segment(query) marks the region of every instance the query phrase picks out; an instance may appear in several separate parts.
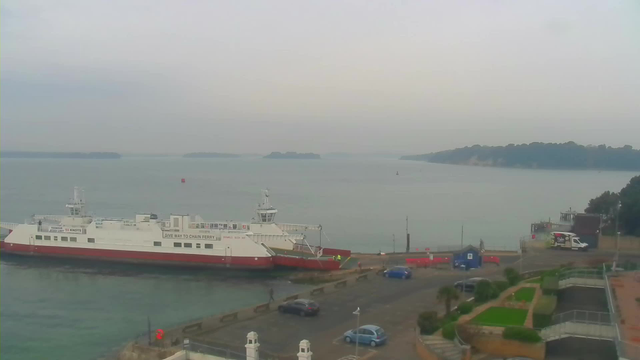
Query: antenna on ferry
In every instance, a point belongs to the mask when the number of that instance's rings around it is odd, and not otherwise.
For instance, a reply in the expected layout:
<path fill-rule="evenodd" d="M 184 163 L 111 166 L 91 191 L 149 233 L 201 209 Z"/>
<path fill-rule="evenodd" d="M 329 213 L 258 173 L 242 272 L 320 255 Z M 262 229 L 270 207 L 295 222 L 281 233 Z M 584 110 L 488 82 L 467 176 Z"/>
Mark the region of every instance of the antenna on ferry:
<path fill-rule="evenodd" d="M 66 204 L 66 207 L 69 208 L 70 214 L 72 216 L 78 216 L 85 217 L 85 211 L 84 190 L 78 186 L 74 187 L 73 197 L 70 202 Z"/>
<path fill-rule="evenodd" d="M 258 206 L 257 211 L 258 219 L 257 223 L 272 223 L 274 220 L 277 213 L 277 209 L 272 206 L 269 201 L 269 189 L 264 189 L 266 190 L 262 190 L 262 202 Z"/>

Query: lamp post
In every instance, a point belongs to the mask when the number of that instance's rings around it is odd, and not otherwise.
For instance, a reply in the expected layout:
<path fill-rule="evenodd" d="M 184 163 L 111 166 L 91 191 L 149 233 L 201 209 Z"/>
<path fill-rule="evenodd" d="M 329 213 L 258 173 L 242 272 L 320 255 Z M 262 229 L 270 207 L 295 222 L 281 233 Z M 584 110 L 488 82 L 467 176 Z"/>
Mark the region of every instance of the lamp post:
<path fill-rule="evenodd" d="M 619 218 L 619 214 L 621 206 L 621 202 L 619 200 L 616 205 L 616 221 L 615 225 L 616 239 L 616 254 L 615 252 L 613 271 L 615 271 L 615 269 L 619 260 L 619 237 L 620 233 L 618 229 Z"/>
<path fill-rule="evenodd" d="M 355 356 L 356 360 L 357 360 L 358 356 L 359 338 L 359 324 L 360 312 L 360 308 L 358 307 L 356 311 L 353 312 L 353 314 L 357 315 L 357 319 L 356 336 L 356 345 Z"/>

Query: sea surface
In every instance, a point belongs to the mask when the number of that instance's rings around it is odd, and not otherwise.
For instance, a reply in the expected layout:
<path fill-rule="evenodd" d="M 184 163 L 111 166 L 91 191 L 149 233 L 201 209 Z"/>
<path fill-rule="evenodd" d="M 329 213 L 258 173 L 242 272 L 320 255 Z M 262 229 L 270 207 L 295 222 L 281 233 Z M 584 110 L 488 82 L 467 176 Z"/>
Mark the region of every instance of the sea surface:
<path fill-rule="evenodd" d="M 583 210 L 589 199 L 606 190 L 619 191 L 637 172 L 534 170 L 470 167 L 384 159 L 296 160 L 250 159 L 123 158 L 118 160 L 63 160 L 3 159 L 0 163 L 0 214 L 2 221 L 22 222 L 33 214 L 63 214 L 74 185 L 84 187 L 89 212 L 102 217 L 132 217 L 138 212 L 154 212 L 164 218 L 171 213 L 198 214 L 210 220 L 251 220 L 263 188 L 270 188 L 272 204 L 279 209 L 276 221 L 323 225 L 322 245 L 367 252 L 402 250 L 405 246 L 406 220 L 408 215 L 412 250 L 460 244 L 464 225 L 464 244 L 477 244 L 482 237 L 487 247 L 515 249 L 519 238 L 528 234 L 530 222 L 548 218 L 557 219 L 561 210 Z M 270 287 L 280 296 L 297 292 L 305 287 L 289 283 L 277 274 L 210 270 L 181 269 L 62 260 L 25 259 L 3 256 L 0 262 L 0 356 L 3 360 L 32 359 L 86 360 L 110 355 L 130 339 L 146 330 L 149 316 L 153 328 L 166 328 L 197 317 L 219 313 L 265 301 Z M 312 245 L 321 241 L 317 233 L 309 233 L 307 239 Z"/>

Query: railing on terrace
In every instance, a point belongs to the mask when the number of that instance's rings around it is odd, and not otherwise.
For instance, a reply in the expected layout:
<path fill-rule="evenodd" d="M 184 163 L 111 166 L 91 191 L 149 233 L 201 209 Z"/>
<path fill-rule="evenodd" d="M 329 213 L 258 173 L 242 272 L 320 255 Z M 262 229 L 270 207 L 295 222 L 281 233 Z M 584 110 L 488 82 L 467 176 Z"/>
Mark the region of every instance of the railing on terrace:
<path fill-rule="evenodd" d="M 183 350 L 187 353 L 197 353 L 210 355 L 218 357 L 227 360 L 254 360 L 247 357 L 246 353 L 242 353 L 234 351 L 228 348 L 224 348 L 216 347 L 196 342 L 190 341 L 186 341 L 183 345 Z M 263 358 L 261 351 L 260 358 Z"/>
<path fill-rule="evenodd" d="M 598 279 L 602 279 L 603 273 L 603 269 L 583 268 L 574 268 L 576 269 L 571 269 L 563 271 L 559 274 L 558 279 L 561 280 L 572 278 L 579 278 Z"/>
<path fill-rule="evenodd" d="M 578 310 L 574 310 L 558 314 L 553 316 L 552 323 L 557 324 L 568 322 L 572 322 L 589 324 L 608 325 L 612 324 L 612 318 L 611 314 L 603 312 L 584 311 Z"/>

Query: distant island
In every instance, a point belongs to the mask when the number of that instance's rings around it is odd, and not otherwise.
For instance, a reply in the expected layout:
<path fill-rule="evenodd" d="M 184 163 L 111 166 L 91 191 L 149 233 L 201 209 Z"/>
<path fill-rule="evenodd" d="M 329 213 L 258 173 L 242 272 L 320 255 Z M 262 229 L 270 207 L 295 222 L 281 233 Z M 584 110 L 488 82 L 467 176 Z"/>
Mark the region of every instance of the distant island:
<path fill-rule="evenodd" d="M 0 157 L 7 158 L 15 158 L 38 159 L 119 159 L 123 156 L 114 152 L 91 152 L 87 153 L 75 152 L 41 152 L 19 151 L 0 151 Z"/>
<path fill-rule="evenodd" d="M 221 153 L 211 152 L 210 152 L 198 152 L 194 153 L 188 153 L 183 155 L 184 158 L 238 158 L 242 156 L 238 154 Z"/>
<path fill-rule="evenodd" d="M 288 152 L 284 153 L 278 152 L 273 152 L 270 154 L 263 157 L 266 159 L 319 159 L 321 158 L 319 154 L 311 153 L 306 153 Z"/>
<path fill-rule="evenodd" d="M 635 150 L 629 145 L 617 148 L 604 145 L 579 145 L 574 142 L 560 143 L 545 143 L 535 142 L 529 144 L 498 146 L 482 146 L 478 145 L 419 155 L 402 156 L 399 160 L 406 160 L 425 161 L 433 163 L 480 166 L 555 169 L 584 169 L 625 170 L 636 171 L 640 170 L 640 150 Z"/>

